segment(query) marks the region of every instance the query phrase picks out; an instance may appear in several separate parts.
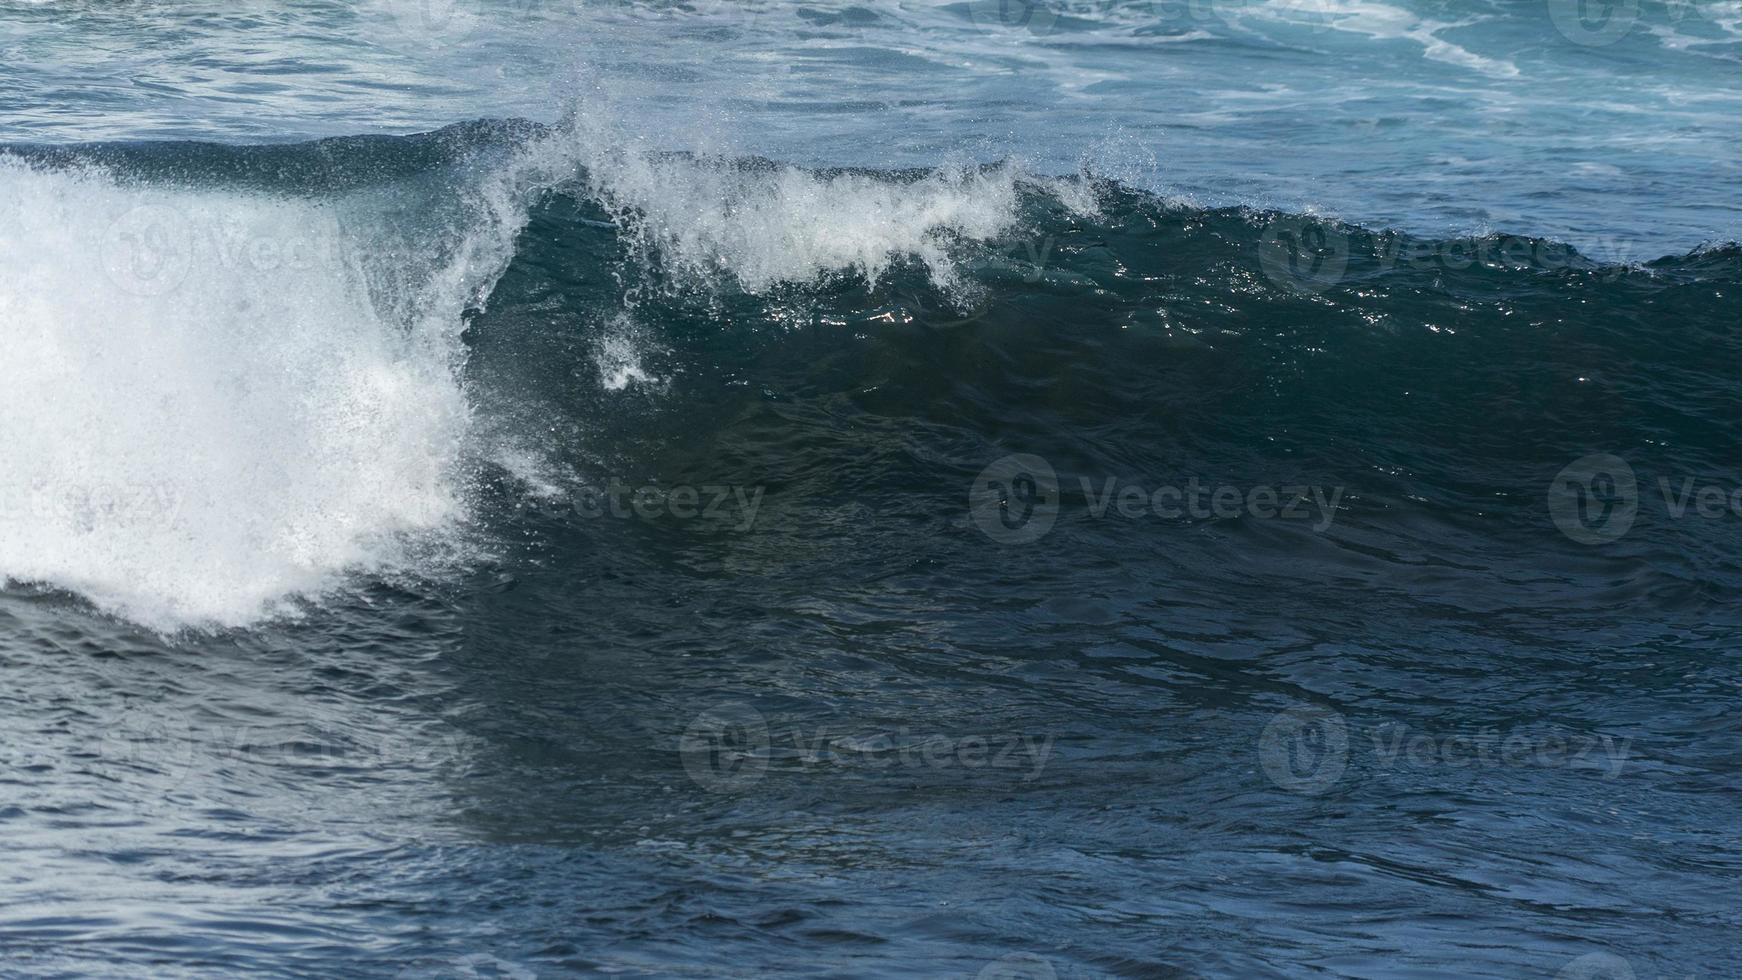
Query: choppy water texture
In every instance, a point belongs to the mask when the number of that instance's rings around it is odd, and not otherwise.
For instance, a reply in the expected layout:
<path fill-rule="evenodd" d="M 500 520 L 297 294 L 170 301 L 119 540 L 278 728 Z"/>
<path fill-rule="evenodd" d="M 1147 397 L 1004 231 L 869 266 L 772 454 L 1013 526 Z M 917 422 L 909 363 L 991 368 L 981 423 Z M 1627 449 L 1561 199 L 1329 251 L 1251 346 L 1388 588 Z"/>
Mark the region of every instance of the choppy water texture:
<path fill-rule="evenodd" d="M 1742 471 L 1738 466 L 1737 4 L 1250 2 L 1108 5 L 126 4 L 0 0 L 0 712 L 0 976 L 1214 976 L 1722 977 L 1739 973 L 1738 662 Z"/>

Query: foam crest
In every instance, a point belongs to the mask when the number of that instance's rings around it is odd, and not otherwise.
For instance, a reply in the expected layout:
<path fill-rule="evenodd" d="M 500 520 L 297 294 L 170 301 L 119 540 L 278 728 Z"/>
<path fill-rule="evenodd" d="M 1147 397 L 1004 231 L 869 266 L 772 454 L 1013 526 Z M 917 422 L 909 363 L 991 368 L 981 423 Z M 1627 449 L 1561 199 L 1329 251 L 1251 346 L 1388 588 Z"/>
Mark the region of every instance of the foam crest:
<path fill-rule="evenodd" d="M 74 589 L 109 611 L 157 628 L 237 626 L 296 610 L 298 599 L 331 590 L 348 571 L 387 572 L 408 567 L 414 548 L 451 530 L 466 512 L 458 475 L 471 413 L 453 372 L 460 297 L 476 292 L 517 228 L 510 219 L 482 222 L 488 233 L 449 244 L 440 265 L 414 273 L 367 221 L 349 219 L 340 203 L 220 191 L 131 187 L 95 171 L 47 171 L 0 158 L 0 340 L 8 354 L 0 363 L 0 578 Z"/>
<path fill-rule="evenodd" d="M 811 282 L 832 274 L 858 275 L 874 283 L 897 261 L 916 258 L 941 290 L 956 291 L 964 285 L 952 253 L 958 241 L 993 239 L 1017 227 L 1022 176 L 1016 168 L 951 167 L 901 181 L 849 172 L 824 173 L 778 164 L 750 164 L 724 158 L 652 153 L 641 149 L 595 119 L 579 118 L 570 125 L 571 150 L 593 193 L 644 249 L 657 252 L 662 267 L 685 278 L 713 282 L 729 279 L 748 292 L 761 293 L 782 284 Z"/>

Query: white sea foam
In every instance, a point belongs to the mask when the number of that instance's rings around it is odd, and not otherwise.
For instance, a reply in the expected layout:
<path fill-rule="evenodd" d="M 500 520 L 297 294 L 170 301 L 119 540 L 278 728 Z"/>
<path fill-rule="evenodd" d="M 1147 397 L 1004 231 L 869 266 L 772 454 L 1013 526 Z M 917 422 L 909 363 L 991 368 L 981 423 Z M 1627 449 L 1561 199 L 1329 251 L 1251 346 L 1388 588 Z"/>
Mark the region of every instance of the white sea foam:
<path fill-rule="evenodd" d="M 992 239 L 1016 229 L 1023 176 L 1018 167 L 947 167 L 904 182 L 855 173 L 826 174 L 778 164 L 750 167 L 728 158 L 654 153 L 617 134 L 626 130 L 601 111 L 571 117 L 566 134 L 574 161 L 584 169 L 589 188 L 640 246 L 656 251 L 664 267 L 694 281 L 732 281 L 750 293 L 759 293 L 781 284 L 813 281 L 833 273 L 857 274 L 874 283 L 896 262 L 911 258 L 923 264 L 936 286 L 947 291 L 963 287 L 952 246 L 960 241 Z"/>
<path fill-rule="evenodd" d="M 622 391 L 634 384 L 660 389 L 664 387 L 666 381 L 650 373 L 643 365 L 644 353 L 652 343 L 645 333 L 625 314 L 618 316 L 602 334 L 596 344 L 594 360 L 599 373 L 600 384 L 607 391 Z"/>
<path fill-rule="evenodd" d="M 131 187 L 95 171 L 49 171 L 0 160 L 0 554 L 0 578 L 75 589 L 104 609 L 157 628 L 237 626 L 296 609 L 295 599 L 328 591 L 348 572 L 402 568 L 411 541 L 450 530 L 465 512 L 458 468 L 471 413 L 452 369 L 460 306 L 501 255 L 513 218 L 484 206 L 474 234 L 434 249 L 442 264 L 413 271 L 368 221 L 333 203 L 235 192 Z"/>

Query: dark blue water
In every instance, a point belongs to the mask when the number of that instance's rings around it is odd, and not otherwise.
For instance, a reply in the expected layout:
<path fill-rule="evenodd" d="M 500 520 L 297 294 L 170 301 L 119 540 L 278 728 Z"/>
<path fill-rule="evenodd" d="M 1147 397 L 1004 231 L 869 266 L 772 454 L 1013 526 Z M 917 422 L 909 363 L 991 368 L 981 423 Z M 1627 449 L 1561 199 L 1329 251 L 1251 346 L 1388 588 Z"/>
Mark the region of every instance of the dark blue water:
<path fill-rule="evenodd" d="M 1455 68 L 1518 100 L 1534 140 L 1571 116 L 1515 76 L 1638 60 L 1637 86 L 1700 81 L 1692 65 L 1727 56 L 1728 4 L 1648 11 L 1613 39 L 1551 5 L 1517 13 L 1351 4 L 1222 10 L 1202 39 L 1118 7 L 988 25 L 985 8 L 597 9 L 592 21 L 541 8 L 498 23 L 462 6 L 392 45 L 324 4 L 217 14 L 37 3 L 0 6 L 7 43 L 87 89 L 21 82 L 0 173 L 0 835 L 0 977 L 1120 976 L 1714 978 L 1741 973 L 1738 664 L 1742 473 L 1735 460 L 1742 282 L 1732 186 L 1690 161 L 1724 159 L 1723 75 L 1677 137 L 1606 118 L 1589 153 L 1626 193 L 1555 183 L 1567 164 L 1494 132 L 1467 146 L 1417 120 L 1388 122 L 1407 155 L 1459 154 L 1509 169 L 1502 228 L 1453 227 L 1481 186 L 1442 194 L 1402 176 L 1332 189 L 1319 216 L 1248 193 L 1238 143 L 1288 156 L 1289 126 L 1228 118 L 1187 142 L 1231 171 L 1207 200 L 1099 158 L 1059 163 L 1076 103 L 1137 124 L 1139 95 L 1101 76 L 1163 47 L 1229 67 L 1272 58 L 1282 72 L 1413 58 L 1387 99 Z M 1024 57 L 1055 59 L 1058 87 L 972 117 L 915 64 L 1015 31 Z M 767 88 L 702 128 L 667 128 L 697 86 L 770 39 L 826 91 L 802 108 Z M 106 90 L 89 44 L 155 38 L 161 98 Z M 1377 142 L 1293 168 L 1305 185 L 1381 150 Z M 1249 105 L 1194 68 L 1200 115 Z M 563 97 L 522 113 L 545 61 L 564 66 Z M 577 66 L 557 42 L 579 36 L 619 57 Z M 909 101 L 851 107 L 870 76 Z M 1292 124 L 1330 140 L 1335 114 L 1306 111 Z M 635 46 L 677 17 L 673 48 Z M 887 154 L 840 134 L 887 133 Z"/>

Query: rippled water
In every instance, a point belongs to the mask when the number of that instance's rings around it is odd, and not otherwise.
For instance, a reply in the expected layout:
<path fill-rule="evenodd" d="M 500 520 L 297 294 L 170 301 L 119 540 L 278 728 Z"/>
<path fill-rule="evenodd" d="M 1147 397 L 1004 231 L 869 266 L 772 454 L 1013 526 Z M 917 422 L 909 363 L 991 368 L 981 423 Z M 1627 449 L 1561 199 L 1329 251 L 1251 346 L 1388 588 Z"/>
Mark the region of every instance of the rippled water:
<path fill-rule="evenodd" d="M 0 137 L 8 140 L 171 139 L 266 141 L 367 132 L 413 132 L 476 117 L 520 116 L 550 123 L 574 100 L 624 102 L 637 139 L 659 148 L 749 154 L 817 166 L 931 167 L 949 158 L 1023 157 L 1045 172 L 1073 172 L 1085 159 L 1126 181 L 1208 205 L 1259 204 L 1436 234 L 1506 232 L 1547 236 L 1614 259 L 1640 260 L 1737 235 L 1742 6 L 1729 0 L 1614 3 L 1403 0 L 1150 0 L 1033 6 L 1012 0 L 790 5 L 743 0 L 678 3 L 581 3 L 574 0 L 376 0 L 266 4 L 7 0 L 0 9 Z"/>
<path fill-rule="evenodd" d="M 1263 976 L 1719 977 L 1738 973 L 1738 662 L 1742 468 L 1736 467 L 1738 4 L 1311 2 L 1079 4 L 0 3 L 0 720 L 0 977 Z"/>

